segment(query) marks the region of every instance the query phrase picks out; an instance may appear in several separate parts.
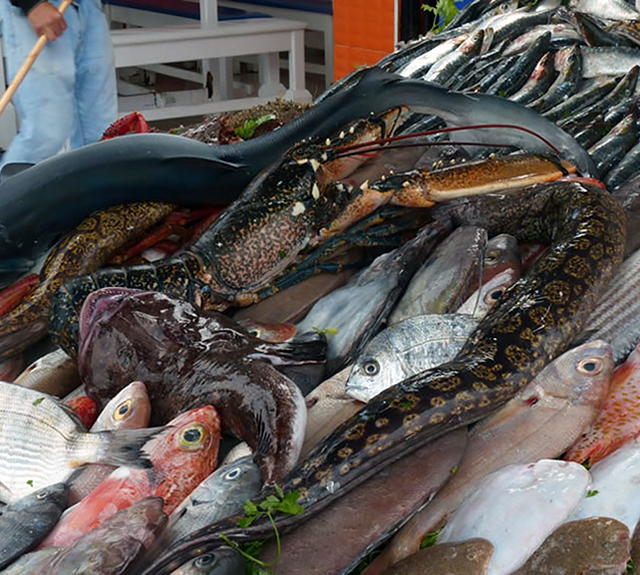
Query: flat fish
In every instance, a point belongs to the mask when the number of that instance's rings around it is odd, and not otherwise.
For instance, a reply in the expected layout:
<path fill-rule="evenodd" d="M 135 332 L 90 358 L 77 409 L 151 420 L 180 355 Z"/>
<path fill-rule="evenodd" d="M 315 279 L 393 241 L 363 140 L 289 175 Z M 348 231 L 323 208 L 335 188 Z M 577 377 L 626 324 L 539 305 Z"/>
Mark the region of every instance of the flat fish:
<path fill-rule="evenodd" d="M 592 517 L 608 517 L 616 519 L 626 525 L 630 532 L 634 531 L 640 517 L 640 499 L 637 495 L 637 486 L 640 481 L 640 439 L 634 439 L 592 466 L 590 470 L 593 480 L 590 496 L 582 500 L 580 505 L 569 518 L 574 520 Z"/>
<path fill-rule="evenodd" d="M 467 449 L 457 471 L 450 480 L 422 510 L 409 520 L 368 568 L 365 575 L 373 575 L 381 572 L 388 565 L 396 562 L 418 551 L 424 535 L 440 526 L 476 488 L 479 481 L 490 473 L 510 464 L 522 464 L 560 455 L 595 418 L 607 392 L 613 368 L 610 347 L 605 342 L 594 342 L 567 352 L 552 362 L 527 386 L 502 408 L 472 428 Z"/>
<path fill-rule="evenodd" d="M 78 573 L 108 575 L 118 575 L 124 573 L 145 548 L 150 546 L 156 535 L 166 525 L 167 516 L 163 511 L 163 500 L 159 497 L 148 497 L 125 509 L 119 511 L 95 529 L 79 539 L 72 545 L 55 554 L 48 562 L 37 569 L 30 575 L 50 575 L 54 573 Z"/>
<path fill-rule="evenodd" d="M 77 467 L 86 463 L 102 462 L 117 465 L 129 465 L 146 468 L 151 464 L 141 450 L 145 443 L 161 430 L 157 429 L 105 431 L 97 433 L 86 433 L 71 411 L 52 396 L 16 385 L 0 382 L 0 416 L 2 423 L 0 430 L 0 459 L 4 462 L 0 469 L 0 500 L 11 502 L 51 484 L 66 481 Z"/>
<path fill-rule="evenodd" d="M 382 575 L 487 575 L 490 560 L 495 548 L 487 539 L 475 538 L 466 541 L 451 543 L 445 543 L 425 548 L 417 552 L 385 570 Z"/>
<path fill-rule="evenodd" d="M 282 551 L 277 567 L 278 575 L 348 573 L 372 549 L 429 498 L 452 476 L 451 471 L 459 462 L 465 449 L 467 434 L 465 429 L 459 429 L 440 438 L 396 462 L 380 472 L 290 533 L 282 537 L 281 545 Z M 276 558 L 276 546 L 270 541 L 263 552 L 268 562 Z"/>
<path fill-rule="evenodd" d="M 43 488 L 18 500 L 2 509 L 0 517 L 0 569 L 7 567 L 12 561 L 33 548 L 45 537 L 54 526 L 67 506 L 68 494 L 68 487 L 63 483 L 58 483 Z"/>
<path fill-rule="evenodd" d="M 357 275 L 345 286 L 332 292 L 317 302 L 302 321 L 297 324 L 298 331 L 303 332 L 315 330 L 328 331 L 327 344 L 327 374 L 332 375 L 350 364 L 370 338 L 374 336 L 381 324 L 386 318 L 417 268 L 426 256 L 430 253 L 437 241 L 449 231 L 447 225 L 435 223 L 424 227 L 415 238 L 396 250 L 386 253 L 379 257 L 367 268 Z"/>
<path fill-rule="evenodd" d="M 381 331 L 371 340 L 356 359 L 346 385 L 346 393 L 351 397 L 365 403 L 382 391 L 412 375 L 449 361 L 454 358 L 478 324 L 478 320 L 466 314 L 435 314 L 415 316 L 394 324 Z"/>
<path fill-rule="evenodd" d="M 552 573 L 556 575 L 573 575 L 577 573 L 596 573 L 602 575 L 618 575 L 625 572 L 630 555 L 629 530 L 622 522 L 606 517 L 595 517 L 593 518 L 567 522 L 556 529 L 542 544 L 522 567 L 515 571 L 513 575 L 537 575 L 541 573 Z"/>
<path fill-rule="evenodd" d="M 564 522 L 585 496 L 591 482 L 589 472 L 581 465 L 553 460 L 541 460 L 537 463 L 508 465 L 486 477 L 471 496 L 467 498 L 449 520 L 437 540 L 442 543 L 462 541 L 475 537 L 487 538 L 495 548 L 488 571 L 489 575 L 508 574 L 520 567 L 551 532 Z"/>
<path fill-rule="evenodd" d="M 225 316 L 208 312 L 201 314 L 190 304 L 159 293 L 107 288 L 92 293 L 86 300 L 81 311 L 79 367 L 89 395 L 102 401 L 112 396 L 133 379 L 144 380 L 153 406 L 152 421 L 166 421 L 186 410 L 201 405 L 213 405 L 219 412 L 226 432 L 244 439 L 256 453 L 265 481 L 276 481 L 294 466 L 300 452 L 306 419 L 306 410 L 301 392 L 291 380 L 277 371 L 272 364 L 318 361 L 325 350 L 324 337 L 314 333 L 292 342 L 270 343 L 252 337 Z"/>
<path fill-rule="evenodd" d="M 150 417 L 151 407 L 145 384 L 141 382 L 133 382 L 118 393 L 104 408 L 91 428 L 91 432 L 120 429 L 141 429 L 147 427 Z M 95 464 L 88 464 L 80 473 L 73 476 L 70 483 L 70 503 L 75 504 L 88 494 L 116 468 L 114 466 Z"/>
<path fill-rule="evenodd" d="M 412 316 L 451 312 L 461 305 L 469 283 L 477 278 L 482 260 L 482 254 L 487 241 L 487 234 L 482 228 L 474 226 L 465 226 L 457 229 L 435 249 L 431 257 L 415 273 L 402 297 L 398 302 L 388 319 L 388 324 L 392 325 Z"/>

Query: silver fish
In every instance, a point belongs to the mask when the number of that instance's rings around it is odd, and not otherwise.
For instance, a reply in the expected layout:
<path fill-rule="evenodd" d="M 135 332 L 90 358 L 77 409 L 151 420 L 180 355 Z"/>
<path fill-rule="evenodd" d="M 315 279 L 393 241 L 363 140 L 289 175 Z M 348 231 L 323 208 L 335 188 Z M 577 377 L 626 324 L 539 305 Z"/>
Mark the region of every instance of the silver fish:
<path fill-rule="evenodd" d="M 487 241 L 487 234 L 482 228 L 471 226 L 464 226 L 457 229 L 435 249 L 432 255 L 414 275 L 406 290 L 389 317 L 388 324 L 392 325 L 414 316 L 441 313 L 450 313 L 462 303 L 469 284 L 478 277 L 483 254 Z"/>
<path fill-rule="evenodd" d="M 30 364 L 13 382 L 24 387 L 59 397 L 63 397 L 81 385 L 81 382 L 76 362 L 60 348 L 39 358 Z"/>
<path fill-rule="evenodd" d="M 147 441 L 159 432 L 159 428 L 140 430 L 123 430 L 111 432 L 87 433 L 72 412 L 52 396 L 0 381 L 0 460 L 4 463 L 0 467 L 0 499 L 10 503 L 50 484 L 66 481 L 77 467 L 86 463 L 101 462 L 116 465 L 132 465 L 138 467 L 147 467 L 151 462 L 139 451 Z"/>
<path fill-rule="evenodd" d="M 449 40 L 439 43 L 430 50 L 412 60 L 397 72 L 404 77 L 411 77 L 418 72 L 427 70 L 433 65 L 455 49 L 467 39 L 468 35 L 464 33 Z"/>
<path fill-rule="evenodd" d="M 483 285 L 473 294 L 456 310 L 456 314 L 468 315 L 479 321 L 492 309 L 508 289 L 512 285 L 519 279 L 520 273 L 515 269 L 505 269 Z"/>
<path fill-rule="evenodd" d="M 570 0 L 569 5 L 574 10 L 587 13 L 602 19 L 619 20 L 640 20 L 640 13 L 623 0 Z"/>
<path fill-rule="evenodd" d="M 626 74 L 629 70 L 635 66 L 640 65 L 640 48 L 616 47 L 582 47 L 583 65 L 582 74 L 584 78 L 590 78 L 607 75 L 614 76 Z"/>
<path fill-rule="evenodd" d="M 370 341 L 356 360 L 346 385 L 346 394 L 365 403 L 382 391 L 414 374 L 421 372 L 451 360 L 463 346 L 470 334 L 478 324 L 479 320 L 463 314 L 435 314 L 416 316 L 402 321 L 383 330 Z"/>
<path fill-rule="evenodd" d="M 68 487 L 63 483 L 58 483 L 41 489 L 20 499 L 4 508 L 0 517 L 0 569 L 4 568 L 21 555 L 35 547 L 52 529 L 60 517 L 67 505 L 68 495 Z"/>

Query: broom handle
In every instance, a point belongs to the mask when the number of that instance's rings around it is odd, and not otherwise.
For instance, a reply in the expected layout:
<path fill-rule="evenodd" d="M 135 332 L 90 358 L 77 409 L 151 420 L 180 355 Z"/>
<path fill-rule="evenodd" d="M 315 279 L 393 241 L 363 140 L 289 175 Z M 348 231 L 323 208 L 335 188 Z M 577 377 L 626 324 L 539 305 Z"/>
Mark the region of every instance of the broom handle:
<path fill-rule="evenodd" d="M 44 47 L 47 42 L 47 38 L 45 34 L 41 35 L 21 66 L 14 78 L 0 99 L 0 114 L 2 114 L 19 86 Z M 72 0 L 63 0 L 58 8 L 59 12 L 63 14 L 72 2 Z"/>

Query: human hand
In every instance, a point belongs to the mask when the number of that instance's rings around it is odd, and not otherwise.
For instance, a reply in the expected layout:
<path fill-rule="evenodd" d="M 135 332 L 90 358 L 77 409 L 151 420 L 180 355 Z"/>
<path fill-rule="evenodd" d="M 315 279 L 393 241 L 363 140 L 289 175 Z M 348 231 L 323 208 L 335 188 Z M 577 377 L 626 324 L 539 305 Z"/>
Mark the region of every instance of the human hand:
<path fill-rule="evenodd" d="M 27 15 L 29 21 L 38 37 L 44 33 L 49 41 L 53 41 L 65 31 L 66 27 L 66 23 L 62 15 L 55 6 L 46 1 L 39 3 L 30 10 Z"/>

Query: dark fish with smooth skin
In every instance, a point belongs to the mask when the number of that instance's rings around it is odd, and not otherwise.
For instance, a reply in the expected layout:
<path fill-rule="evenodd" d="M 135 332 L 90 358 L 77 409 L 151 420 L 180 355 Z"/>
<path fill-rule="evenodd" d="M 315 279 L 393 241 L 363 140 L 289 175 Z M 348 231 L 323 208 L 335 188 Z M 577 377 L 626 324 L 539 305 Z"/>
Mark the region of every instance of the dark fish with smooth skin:
<path fill-rule="evenodd" d="M 63 483 L 56 483 L 28 495 L 3 508 L 0 515 L 0 570 L 6 567 L 14 560 L 24 553 L 34 548 L 51 530 L 59 519 L 68 503 L 68 487 Z"/>

